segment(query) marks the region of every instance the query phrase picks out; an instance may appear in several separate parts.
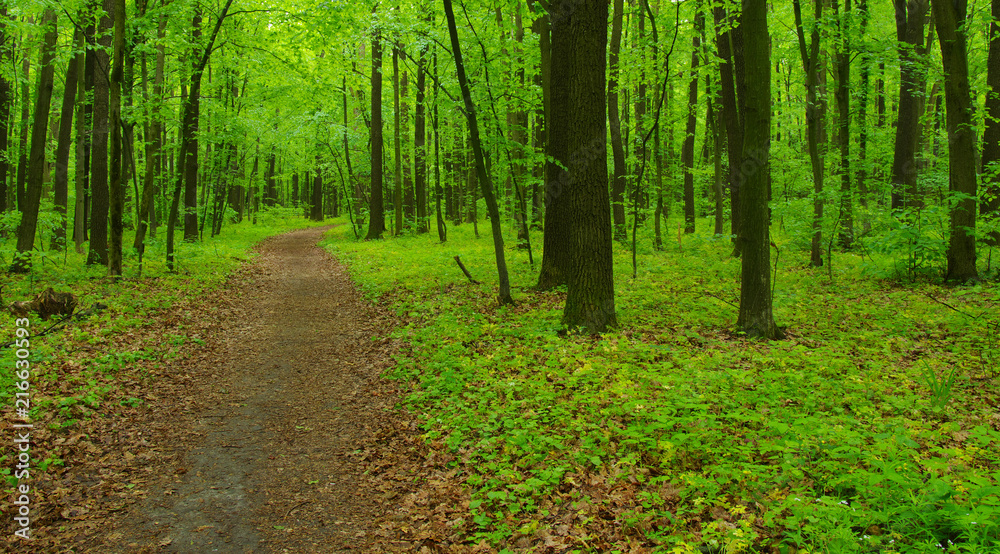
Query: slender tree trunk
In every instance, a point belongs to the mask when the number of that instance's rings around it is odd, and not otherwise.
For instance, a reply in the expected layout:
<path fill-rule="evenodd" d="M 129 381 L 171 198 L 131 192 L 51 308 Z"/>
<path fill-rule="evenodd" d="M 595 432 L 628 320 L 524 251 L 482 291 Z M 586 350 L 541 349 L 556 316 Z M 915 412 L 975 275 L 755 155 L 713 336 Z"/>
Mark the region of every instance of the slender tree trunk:
<path fill-rule="evenodd" d="M 918 170 L 915 157 L 920 110 L 917 102 L 922 95 L 923 76 L 926 71 L 923 66 L 927 51 L 923 44 L 923 29 L 928 18 L 929 0 L 894 0 L 897 38 L 899 42 L 900 70 L 900 87 L 894 151 L 891 176 L 892 180 L 891 207 L 897 209 L 905 206 L 918 208 L 923 205 L 917 182 Z"/>
<path fill-rule="evenodd" d="M 946 112 L 949 143 L 949 190 L 956 198 L 951 209 L 950 218 L 950 236 L 947 254 L 947 280 L 965 282 L 977 279 L 975 230 L 976 224 L 977 176 L 975 158 L 975 140 L 968 70 L 966 2 L 945 2 L 935 0 L 932 6 L 938 32 L 945 77 Z"/>
<path fill-rule="evenodd" d="M 394 128 L 393 144 L 394 148 L 394 188 L 393 199 L 395 222 L 394 234 L 398 235 L 402 233 L 404 220 L 403 213 L 402 169 L 401 152 L 401 134 L 399 76 L 398 58 L 399 54 L 399 47 L 397 43 L 392 50 L 393 77 L 393 98 L 394 116 L 393 120 Z"/>
<path fill-rule="evenodd" d="M 11 106 L 11 84 L 5 72 L 0 72 L 0 153 L 6 153 L 0 156 L 0 215 L 11 209 L 8 200 L 8 181 L 9 165 L 7 155 L 9 147 L 9 121 Z M 8 33 L 5 24 L 8 19 L 8 7 L 4 2 L 0 7 L 0 67 L 6 67 L 11 63 L 13 38 Z"/>
<path fill-rule="evenodd" d="M 72 129 L 80 62 L 83 56 L 82 51 L 75 54 L 68 62 L 59 126 L 58 139 L 55 162 L 54 191 L 54 200 L 55 210 L 60 219 L 60 223 L 55 228 L 51 243 L 52 250 L 62 250 L 66 245 L 66 238 L 69 166 L 70 148 L 72 140 Z M 74 44 L 79 43 L 83 37 L 82 31 L 77 29 L 74 35 Z"/>
<path fill-rule="evenodd" d="M 415 159 L 414 178 L 414 188 L 416 219 L 416 232 L 422 234 L 428 231 L 426 176 L 427 172 L 426 133 L 426 102 L 425 91 L 427 46 L 421 46 L 419 53 L 417 71 L 415 115 L 414 120 L 414 153 Z"/>
<path fill-rule="evenodd" d="M 46 29 L 41 51 L 41 58 L 39 68 L 38 91 L 32 127 L 31 148 L 26 177 L 26 187 L 20 224 L 18 228 L 17 251 L 11 269 L 12 274 L 27 272 L 31 266 L 31 254 L 34 244 L 42 189 L 45 160 L 45 149 L 51 99 L 54 82 L 54 60 L 56 44 L 58 36 L 56 11 L 50 7 L 45 10 L 40 24 Z"/>
<path fill-rule="evenodd" d="M 833 0 L 834 11 L 838 22 L 838 44 L 836 52 L 837 78 L 837 87 L 836 98 L 839 121 L 838 135 L 840 148 L 840 173 L 841 179 L 839 219 L 840 223 L 839 238 L 840 245 L 845 249 L 849 249 L 853 246 L 854 232 L 852 178 L 850 168 L 850 115 L 850 31 L 848 27 L 848 19 L 852 11 L 851 0 L 845 0 L 843 15 L 839 14 L 839 0 Z"/>
<path fill-rule="evenodd" d="M 82 53 L 77 59 L 78 67 L 78 80 L 76 90 L 77 99 L 76 112 L 75 171 L 75 193 L 74 226 L 73 238 L 76 252 L 82 255 L 84 251 L 83 245 L 86 238 L 86 199 L 89 186 L 89 130 L 87 126 L 87 102 L 86 53 Z M 87 28 L 77 42 L 77 48 L 82 52 L 86 50 L 86 38 Z"/>
<path fill-rule="evenodd" d="M 125 39 L 125 0 L 112 0 L 112 15 L 114 22 L 114 41 L 113 64 L 110 76 L 110 132 L 111 136 L 109 202 L 110 235 L 109 274 L 117 277 L 122 275 L 124 201 L 123 140 L 121 112 L 122 104 L 122 87 L 124 71 Z"/>
<path fill-rule="evenodd" d="M 867 151 L 868 141 L 868 105 L 871 62 L 871 54 L 864 50 L 861 57 L 860 83 L 858 94 L 858 163 L 856 172 L 857 192 L 859 205 L 863 208 L 867 208 L 868 202 L 868 191 L 867 187 L 868 173 Z M 860 0 L 859 9 L 859 25 L 860 29 L 859 36 L 864 37 L 869 17 L 867 0 Z M 864 233 L 870 229 L 870 224 L 866 210 L 863 210 L 862 222 Z"/>
<path fill-rule="evenodd" d="M 371 151 L 371 196 L 369 204 L 369 226 L 365 240 L 379 239 L 385 231 L 385 218 L 383 200 L 383 175 L 382 160 L 383 156 L 382 119 L 382 47 L 379 32 L 374 30 L 372 40 L 371 102 L 371 129 L 370 133 Z"/>
<path fill-rule="evenodd" d="M 813 210 L 810 266 L 819 267 L 823 265 L 822 246 L 824 165 L 823 152 L 825 142 L 823 139 L 826 102 L 821 99 L 819 62 L 820 50 L 819 23 L 822 18 L 823 0 L 815 0 L 815 15 L 809 45 L 806 41 L 802 20 L 800 0 L 793 1 L 800 55 L 806 77 L 806 103 L 807 143 L 811 163 L 813 180 Z"/>
<path fill-rule="evenodd" d="M 498 301 L 502 305 L 510 305 L 514 303 L 511 294 L 504 250 L 504 244 L 498 205 L 493 192 L 492 180 L 487 173 L 484 155 L 480 140 L 475 108 L 466 76 L 451 0 L 444 0 L 445 13 L 447 18 L 452 49 L 455 59 L 458 78 L 463 97 L 473 153 L 475 157 L 476 173 L 489 211 L 499 283 Z"/>
<path fill-rule="evenodd" d="M 186 105 L 190 114 L 190 120 L 183 130 L 182 144 L 186 147 L 186 160 L 183 167 L 184 189 L 184 215 L 183 219 L 184 231 L 184 241 L 191 242 L 198 240 L 198 208 L 199 144 L 198 133 L 200 117 L 200 88 L 201 72 L 198 72 L 199 86 L 196 90 L 193 82 L 199 60 L 196 54 L 192 59 L 192 85 L 188 94 L 188 100 Z M 192 39 L 195 45 L 201 41 L 202 9 L 196 2 L 194 15 L 192 19 Z"/>
<path fill-rule="evenodd" d="M 991 6 L 993 19 L 990 25 L 989 44 L 987 67 L 987 81 L 988 89 L 985 108 L 986 118 L 986 125 L 983 137 L 983 147 L 981 159 L 984 175 L 984 182 L 987 190 L 980 207 L 980 213 L 985 217 L 994 218 L 1000 216 L 1000 0 L 991 0 Z M 992 246 L 1000 245 L 1000 232 L 994 231 L 983 238 L 986 243 Z"/>
<path fill-rule="evenodd" d="M 112 0 L 104 0 L 104 14 L 100 19 L 97 34 L 97 41 L 100 46 L 94 53 L 93 98 L 93 125 L 91 160 L 91 189 L 90 240 L 87 263 L 107 265 L 108 256 L 109 176 L 109 125 L 110 61 L 108 52 L 111 48 L 111 34 L 112 20 L 109 14 L 113 11 Z"/>
<path fill-rule="evenodd" d="M 16 180 L 16 203 L 18 211 L 24 212 L 25 191 L 28 168 L 29 131 L 31 122 L 30 103 L 30 72 L 31 68 L 28 48 L 24 48 L 22 63 L 22 70 L 23 80 L 21 88 L 21 98 L 20 103 L 21 109 L 19 149 Z M 32 24 L 33 20 L 29 16 L 27 23 Z"/>
<path fill-rule="evenodd" d="M 321 168 L 321 161 L 319 155 L 315 156 L 315 174 L 313 177 L 311 185 L 311 219 L 314 221 L 324 221 L 323 200 L 323 186 Z"/>
<path fill-rule="evenodd" d="M 692 41 L 692 50 L 687 110 L 687 118 L 685 139 L 682 148 L 682 163 L 684 167 L 684 195 L 685 233 L 694 233 L 696 216 L 695 207 L 694 174 L 694 156 L 697 115 L 698 85 L 698 71 L 701 29 L 704 24 L 703 15 L 698 5 L 694 23 L 694 31 Z"/>
<path fill-rule="evenodd" d="M 187 155 L 190 144 L 186 138 L 197 128 L 197 108 L 195 104 L 200 94 L 203 73 L 211 54 L 220 29 L 233 0 L 226 0 L 216 22 L 212 32 L 203 49 L 196 50 L 201 55 L 196 55 L 190 82 L 191 88 L 189 95 L 183 100 L 181 109 L 182 115 L 180 130 L 180 146 L 178 150 L 178 159 L 175 184 L 167 226 L 166 249 L 166 259 L 168 270 L 174 271 L 174 232 L 178 218 L 180 199 L 183 187 L 187 163 L 197 164 L 197 158 Z M 197 167 L 194 167 L 195 177 L 197 173 Z M 194 192 L 196 201 L 197 188 Z M 196 235 L 197 229 L 195 225 L 194 230 Z"/>
<path fill-rule="evenodd" d="M 745 31 L 746 93 L 742 96 L 741 111 L 745 114 L 746 130 L 746 149 L 741 165 L 744 175 L 740 204 L 742 210 L 740 239 L 742 243 L 741 294 L 737 328 L 751 338 L 770 339 L 780 338 L 781 334 L 773 319 L 771 290 L 769 220 L 767 194 L 771 102 L 770 93 L 770 68 L 766 0 L 743 0 L 742 27 Z"/>
<path fill-rule="evenodd" d="M 444 193 L 442 185 L 440 151 L 440 128 L 438 110 L 437 93 L 438 95 L 437 87 L 434 88 L 433 111 L 434 158 L 436 213 L 437 228 L 440 242 L 444 243 L 447 239 L 446 214 L 442 210 L 442 197 Z M 438 69 L 437 60 L 437 53 L 435 48 L 433 55 L 434 79 L 436 83 L 437 80 Z"/>
<path fill-rule="evenodd" d="M 612 26 L 609 50 L 609 57 L 610 75 L 608 85 L 608 116 L 614 169 L 611 190 L 612 213 L 614 222 L 614 240 L 625 241 L 627 237 L 627 231 L 624 201 L 624 195 L 627 185 L 626 174 L 627 170 L 622 133 L 622 126 L 620 117 L 618 84 L 620 50 L 622 31 L 622 23 L 624 7 L 623 0 L 613 0 Z"/>
<path fill-rule="evenodd" d="M 744 177 L 740 167 L 744 150 L 744 115 L 739 109 L 738 97 L 744 92 L 741 83 L 745 82 L 743 62 L 743 30 L 741 22 L 733 21 L 735 15 L 728 13 L 725 7 L 715 7 L 715 17 L 717 30 L 731 24 L 732 28 L 717 34 L 717 50 L 722 61 L 720 65 L 720 84 L 722 100 L 722 113 L 724 118 L 727 138 L 729 169 L 730 204 L 732 217 L 731 222 L 731 234 L 735 242 L 734 255 L 738 255 L 741 243 L 738 239 L 740 231 L 740 218 L 742 211 L 740 204 L 740 193 L 742 181 Z"/>
<path fill-rule="evenodd" d="M 157 110 L 150 110 L 149 133 L 146 142 L 145 168 L 142 193 L 139 210 L 139 220 L 133 246 L 140 254 L 144 251 L 144 243 L 159 178 L 159 170 L 161 165 L 162 147 L 161 136 L 163 132 L 163 124 Z M 161 15 L 158 23 L 156 55 L 153 86 L 153 105 L 159 107 L 163 100 L 163 88 L 165 68 L 165 49 L 164 40 L 166 32 L 167 17 Z"/>

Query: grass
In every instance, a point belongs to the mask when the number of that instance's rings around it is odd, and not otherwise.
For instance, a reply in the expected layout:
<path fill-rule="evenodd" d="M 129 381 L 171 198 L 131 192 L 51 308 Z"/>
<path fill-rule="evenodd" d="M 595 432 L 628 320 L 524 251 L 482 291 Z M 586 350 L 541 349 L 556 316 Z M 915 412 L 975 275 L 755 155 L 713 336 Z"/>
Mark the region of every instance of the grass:
<path fill-rule="evenodd" d="M 558 335 L 564 292 L 533 292 L 536 274 L 523 250 L 507 249 L 516 306 L 498 308 L 491 240 L 473 237 L 471 224 L 449 228 L 448 243 L 438 244 L 435 234 L 356 242 L 347 225 L 332 229 L 324 245 L 349 265 L 352 275 L 369 297 L 390 300 L 406 323 L 395 332 L 411 344 L 390 374 L 413 385 L 406 403 L 422 419 L 426 440 L 455 454 L 454 469 L 472 495 L 469 514 L 456 528 L 468 542 L 487 541 L 498 548 L 512 548 L 558 534 L 576 536 L 579 551 L 628 551 L 627 545 L 646 544 L 664 552 L 983 552 L 1000 550 L 1000 430 L 995 307 L 1000 293 L 992 283 L 949 289 L 924 279 L 900 282 L 895 252 L 833 253 L 832 268 L 807 269 L 808 253 L 778 231 L 775 241 L 783 246 L 775 276 L 774 315 L 789 337 L 779 342 L 752 342 L 733 333 L 739 294 L 739 261 L 731 258 L 729 239 L 702 234 L 675 236 L 671 220 L 664 253 L 640 246 L 637 279 L 631 279 L 630 254 L 615 244 L 615 275 L 619 330 L 598 337 Z M 482 285 L 470 285 L 452 260 L 457 254 Z M 567 510 L 580 514 L 566 530 L 562 516 Z M 542 237 L 533 235 L 537 263 Z M 640 232 L 640 245 L 653 242 Z"/>

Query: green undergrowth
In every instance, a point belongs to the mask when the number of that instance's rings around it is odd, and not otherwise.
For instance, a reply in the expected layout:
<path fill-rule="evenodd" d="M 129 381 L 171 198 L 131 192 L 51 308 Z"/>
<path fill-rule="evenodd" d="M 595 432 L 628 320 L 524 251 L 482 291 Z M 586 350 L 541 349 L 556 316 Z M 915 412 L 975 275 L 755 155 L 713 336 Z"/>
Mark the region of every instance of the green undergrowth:
<path fill-rule="evenodd" d="M 31 369 L 31 418 L 44 418 L 53 429 L 71 428 L 80 418 L 113 414 L 116 408 L 104 402 L 110 396 L 123 396 L 123 406 L 141 404 L 142 390 L 121 391 L 117 376 L 132 372 L 138 363 L 148 371 L 168 364 L 183 344 L 201 340 L 182 331 L 149 344 L 137 344 L 127 338 L 149 326 L 159 325 L 157 317 L 179 302 L 205 296 L 220 288 L 228 274 L 255 255 L 251 248 L 266 237 L 294 228 L 316 225 L 298 216 L 299 210 L 276 209 L 261 215 L 256 226 L 248 222 L 224 227 L 222 235 L 192 244 L 178 242 L 175 273 L 166 270 L 163 227 L 157 237 L 149 239 L 140 278 L 138 260 L 129 246 L 124 262 L 124 279 L 109 279 L 106 266 L 86 266 L 86 253 L 48 251 L 35 254 L 31 272 L 21 276 L 0 272 L 4 304 L 17 300 L 29 300 L 48 287 L 75 294 L 78 298 L 77 313 L 94 312 L 85 318 L 39 320 L 33 313 L 29 320 L 29 358 Z M 0 348 L 0 410 L 9 411 L 14 405 L 15 349 L 8 345 Z M 5 310 L 0 311 L 0 345 L 14 340 L 15 318 Z M 0 263 L 5 271 L 12 258 L 15 240 L 9 236 L 0 240 Z M 10 464 L 2 456 L 4 475 L 10 475 Z M 133 236 L 127 232 L 125 244 L 131 245 Z M 92 309 L 98 302 L 107 308 Z"/>
<path fill-rule="evenodd" d="M 1000 292 L 992 283 L 949 289 L 926 280 L 904 283 L 871 277 L 873 264 L 891 275 L 892 258 L 833 252 L 833 268 L 807 269 L 808 252 L 785 244 L 779 255 L 774 294 L 775 316 L 788 335 L 783 341 L 753 342 L 733 333 L 739 294 L 739 261 L 732 258 L 729 239 L 701 234 L 677 236 L 675 220 L 668 222 L 664 252 L 640 246 L 638 279 L 631 279 L 630 254 L 623 245 L 615 245 L 615 274 L 619 330 L 598 337 L 558 335 L 564 292 L 534 292 L 541 237 L 534 234 L 536 266 L 529 266 L 526 251 L 507 246 L 516 307 L 497 307 L 493 251 L 486 224 L 477 240 L 470 225 L 449 228 L 448 242 L 440 245 L 435 234 L 356 242 L 347 225 L 332 229 L 324 245 L 349 265 L 352 276 L 369 297 L 389 300 L 406 323 L 394 332 L 409 343 L 390 375 L 413 384 L 406 403 L 422 420 L 428 441 L 450 451 L 473 500 L 463 532 L 474 543 L 485 539 L 500 548 L 520 539 L 567 532 L 551 514 L 576 509 L 586 514 L 571 521 L 581 549 L 601 550 L 601 509 L 625 542 L 639 540 L 666 552 L 942 552 L 1000 552 L 1000 432 L 997 329 Z M 458 254 L 480 285 L 470 284 L 452 259 Z"/>

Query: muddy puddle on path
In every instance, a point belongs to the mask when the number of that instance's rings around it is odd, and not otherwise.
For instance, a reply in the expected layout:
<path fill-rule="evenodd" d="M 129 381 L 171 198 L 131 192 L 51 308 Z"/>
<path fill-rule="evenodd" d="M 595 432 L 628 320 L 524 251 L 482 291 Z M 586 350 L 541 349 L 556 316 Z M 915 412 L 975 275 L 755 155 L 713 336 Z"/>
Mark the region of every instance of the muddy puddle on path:
<path fill-rule="evenodd" d="M 373 537 L 373 525 L 384 511 L 358 457 L 375 432 L 393 425 L 395 396 L 378 376 L 387 365 L 392 345 L 382 338 L 391 322 L 360 299 L 344 268 L 316 245 L 324 229 L 307 229 L 269 239 L 260 248 L 260 258 L 241 271 L 224 290 L 212 317 L 219 321 L 208 351 L 189 371 L 191 404 L 164 407 L 150 441 L 159 453 L 158 462 L 139 470 L 147 474 L 145 500 L 130 507 L 103 547 L 109 552 L 330 552 L 366 550 Z"/>

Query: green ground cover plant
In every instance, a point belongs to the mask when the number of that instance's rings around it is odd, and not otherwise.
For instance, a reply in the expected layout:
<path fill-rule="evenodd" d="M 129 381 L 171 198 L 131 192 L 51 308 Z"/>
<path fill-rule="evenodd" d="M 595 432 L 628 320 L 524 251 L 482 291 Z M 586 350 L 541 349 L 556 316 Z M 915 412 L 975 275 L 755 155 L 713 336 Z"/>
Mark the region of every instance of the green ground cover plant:
<path fill-rule="evenodd" d="M 727 236 L 685 235 L 660 252 L 640 246 L 638 279 L 632 280 L 629 251 L 615 244 L 615 283 L 620 329 L 597 337 L 559 333 L 563 293 L 532 291 L 537 274 L 523 250 L 507 250 L 516 307 L 498 307 L 490 241 L 473 237 L 471 225 L 450 227 L 447 244 L 425 235 L 362 242 L 343 224 L 330 232 L 324 246 L 349 265 L 354 279 L 370 298 L 390 301 L 405 322 L 394 334 L 410 343 L 390 375 L 412 385 L 405 404 L 421 418 L 426 440 L 456 456 L 452 464 L 471 495 L 469 514 L 454 527 L 469 540 L 514 550 L 524 540 L 571 534 L 579 551 L 627 551 L 627 544 L 653 544 L 662 552 L 992 552 L 1000 550 L 1000 399 L 997 388 L 996 307 L 1000 294 L 992 283 L 949 289 L 919 277 L 920 261 L 892 244 L 863 250 L 863 255 L 833 252 L 830 266 L 808 270 L 808 252 L 787 247 L 780 252 L 774 294 L 775 316 L 788 338 L 774 342 L 753 342 L 734 333 L 739 267 Z M 470 284 L 453 261 L 457 254 L 481 285 Z M 779 247 L 787 240 L 779 230 L 774 240 Z M 640 230 L 639 244 L 653 244 Z"/>

